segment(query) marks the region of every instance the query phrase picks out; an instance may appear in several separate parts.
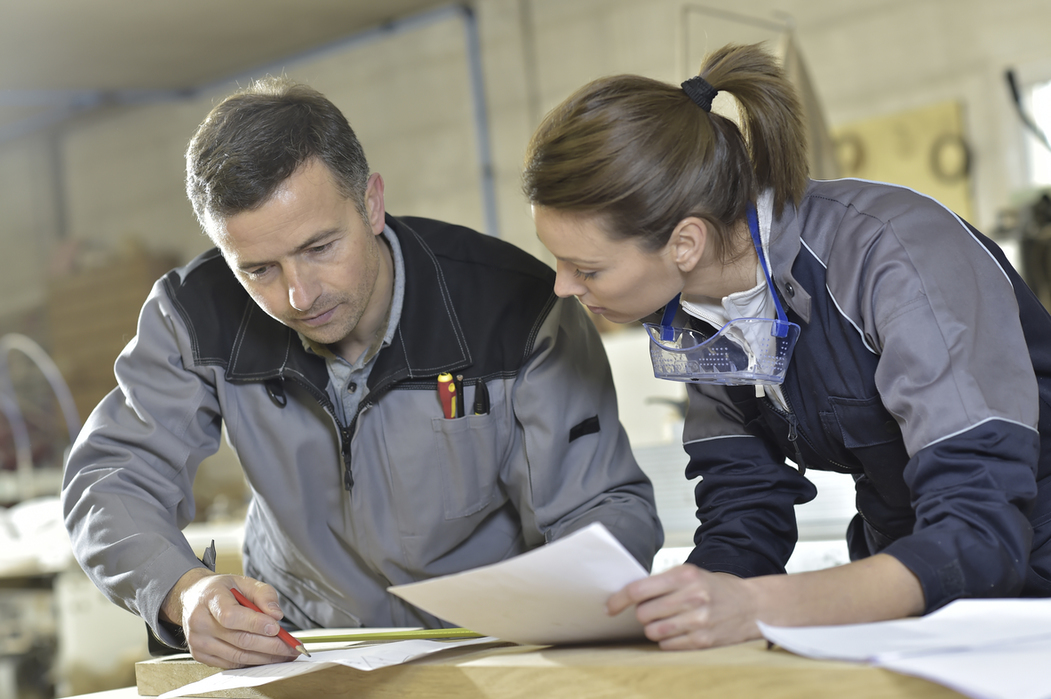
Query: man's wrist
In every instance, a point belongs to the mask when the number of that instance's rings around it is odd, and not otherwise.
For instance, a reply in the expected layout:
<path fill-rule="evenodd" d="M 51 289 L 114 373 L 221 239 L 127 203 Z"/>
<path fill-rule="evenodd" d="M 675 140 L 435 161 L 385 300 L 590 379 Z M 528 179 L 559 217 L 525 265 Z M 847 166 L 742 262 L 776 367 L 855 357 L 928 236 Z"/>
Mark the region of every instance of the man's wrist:
<path fill-rule="evenodd" d="M 204 577 L 216 575 L 205 567 L 194 567 L 182 575 L 168 593 L 162 603 L 160 610 L 160 620 L 165 621 L 178 626 L 182 626 L 183 608 L 183 594 L 198 581 Z"/>

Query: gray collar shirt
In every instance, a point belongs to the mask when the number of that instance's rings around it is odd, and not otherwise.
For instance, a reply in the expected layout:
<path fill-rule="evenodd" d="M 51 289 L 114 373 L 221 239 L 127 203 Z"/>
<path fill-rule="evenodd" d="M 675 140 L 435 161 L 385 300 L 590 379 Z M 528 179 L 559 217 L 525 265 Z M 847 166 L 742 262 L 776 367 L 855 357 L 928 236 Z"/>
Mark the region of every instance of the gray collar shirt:
<path fill-rule="evenodd" d="M 367 380 L 380 350 L 390 345 L 400 320 L 405 290 L 405 269 L 404 260 L 397 237 L 390 227 L 386 225 L 381 238 L 389 247 L 393 261 L 394 273 L 393 291 L 386 324 L 371 346 L 352 364 L 325 346 L 313 342 L 300 334 L 300 338 L 307 350 L 325 358 L 329 377 L 329 395 L 336 409 L 341 424 L 347 424 L 348 416 L 354 416 L 361 402 L 367 395 Z"/>

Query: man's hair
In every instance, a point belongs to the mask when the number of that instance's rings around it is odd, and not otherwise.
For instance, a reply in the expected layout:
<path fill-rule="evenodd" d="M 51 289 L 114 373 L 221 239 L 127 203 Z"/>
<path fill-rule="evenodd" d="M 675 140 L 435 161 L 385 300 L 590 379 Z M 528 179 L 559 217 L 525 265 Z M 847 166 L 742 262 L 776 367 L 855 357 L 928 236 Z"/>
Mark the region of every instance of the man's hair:
<path fill-rule="evenodd" d="M 328 166 L 341 193 L 353 202 L 362 216 L 367 216 L 365 197 L 369 175 L 369 167 L 362 147 L 346 118 L 335 105 L 315 89 L 283 77 L 266 77 L 227 97 L 209 113 L 190 141 L 186 154 L 186 191 L 202 228 L 212 236 L 208 224 L 262 206 L 283 182 L 305 163 L 316 158 Z"/>

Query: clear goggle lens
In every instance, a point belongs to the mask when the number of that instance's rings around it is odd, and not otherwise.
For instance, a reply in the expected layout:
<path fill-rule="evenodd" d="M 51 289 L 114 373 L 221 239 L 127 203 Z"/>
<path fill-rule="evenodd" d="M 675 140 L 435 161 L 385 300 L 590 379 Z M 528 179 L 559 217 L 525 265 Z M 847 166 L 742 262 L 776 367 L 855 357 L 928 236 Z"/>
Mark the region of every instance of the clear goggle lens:
<path fill-rule="evenodd" d="M 650 339 L 649 349 L 655 377 L 663 379 L 687 382 L 732 385 L 777 385 L 782 383 L 800 330 L 799 326 L 786 320 L 759 318 L 739 318 L 729 322 L 712 335 L 691 328 L 678 328 L 652 323 L 644 324 Z"/>

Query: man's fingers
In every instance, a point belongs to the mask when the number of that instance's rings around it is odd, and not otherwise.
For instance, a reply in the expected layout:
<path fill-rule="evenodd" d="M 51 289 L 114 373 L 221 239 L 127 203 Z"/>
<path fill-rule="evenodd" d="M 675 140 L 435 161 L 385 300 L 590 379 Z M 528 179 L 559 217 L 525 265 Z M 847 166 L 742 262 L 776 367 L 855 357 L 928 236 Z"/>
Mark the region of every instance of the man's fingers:
<path fill-rule="evenodd" d="M 283 617 L 283 613 L 280 607 L 278 595 L 273 587 L 265 583 L 249 578 L 240 578 L 237 585 L 240 591 L 264 613 L 280 621 Z"/>
<path fill-rule="evenodd" d="M 298 657 L 299 653 L 277 638 L 263 637 L 250 634 L 241 634 L 230 646 L 231 650 L 229 656 L 232 661 L 243 666 L 286 662 Z"/>
<path fill-rule="evenodd" d="M 279 626 L 276 620 L 271 616 L 241 605 L 232 594 L 218 595 L 210 601 L 210 612 L 220 626 L 227 630 L 242 631 L 264 636 L 276 636 L 279 630 Z"/>
<path fill-rule="evenodd" d="M 299 653 L 286 654 L 287 646 L 279 641 L 281 647 L 277 648 L 278 654 L 257 649 L 247 649 L 238 643 L 229 643 L 219 638 L 212 637 L 197 645 L 191 644 L 190 651 L 196 661 L 216 667 L 229 669 L 291 661 Z M 264 638 L 256 636 L 255 639 Z"/>
<path fill-rule="evenodd" d="M 218 667 L 229 668 L 288 661 L 296 657 L 298 653 L 277 637 L 280 628 L 274 617 L 241 605 L 227 586 L 211 591 L 204 604 L 196 607 L 190 614 L 185 627 L 189 647 L 195 659 Z"/>
<path fill-rule="evenodd" d="M 216 623 L 214 628 L 205 633 L 199 633 L 189 640 L 190 649 L 196 659 L 198 655 L 215 657 L 223 659 L 225 668 L 287 661 L 296 658 L 300 654 L 275 635 L 262 635 L 247 631 L 228 629 Z M 260 617 L 269 618 L 256 612 L 250 612 Z"/>
<path fill-rule="evenodd" d="M 279 625 L 271 616 L 237 605 L 233 607 L 223 606 L 221 611 L 222 617 L 216 619 L 220 628 L 215 631 L 214 636 L 239 651 L 254 657 L 261 655 L 272 659 L 264 662 L 277 662 L 298 656 L 298 652 L 278 637 Z M 243 664 L 253 664 L 234 653 L 234 661 Z"/>

